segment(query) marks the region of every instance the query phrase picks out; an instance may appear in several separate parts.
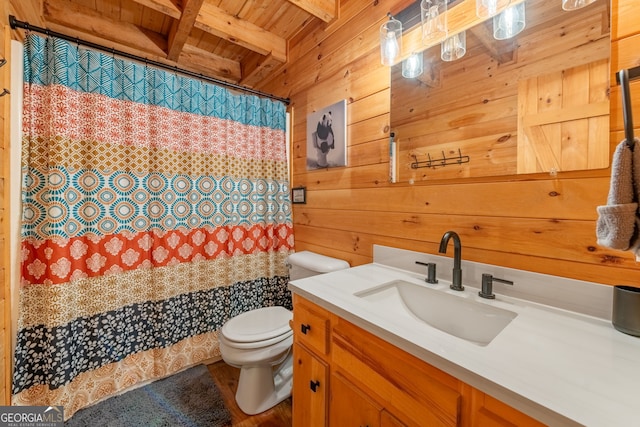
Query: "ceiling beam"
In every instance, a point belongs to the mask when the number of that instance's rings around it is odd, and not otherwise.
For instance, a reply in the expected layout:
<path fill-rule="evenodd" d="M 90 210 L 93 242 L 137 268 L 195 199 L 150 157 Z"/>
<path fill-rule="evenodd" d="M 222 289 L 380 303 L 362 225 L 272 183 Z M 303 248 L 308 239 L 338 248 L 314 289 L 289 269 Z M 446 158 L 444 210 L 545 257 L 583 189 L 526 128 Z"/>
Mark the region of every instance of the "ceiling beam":
<path fill-rule="evenodd" d="M 283 64 L 283 62 L 276 59 L 271 55 L 263 56 L 256 53 L 252 53 L 241 62 L 242 78 L 239 82 L 240 84 L 251 87 L 255 87 L 259 82 L 263 80 L 279 66 Z"/>
<path fill-rule="evenodd" d="M 195 27 L 231 42 L 237 44 L 262 55 L 267 55 L 271 54 L 275 59 L 282 62 L 286 62 L 287 58 L 287 45 L 286 40 L 256 25 L 228 14 L 221 9 L 206 2 L 202 6 L 202 7 L 195 23 Z"/>
<path fill-rule="evenodd" d="M 230 81 L 236 83 L 241 80 L 241 68 L 238 62 L 225 58 L 216 55 L 187 43 L 184 47 L 180 54 L 179 61 L 180 64 L 187 64 L 200 70 L 206 75 L 212 75 L 223 80 Z"/>
<path fill-rule="evenodd" d="M 498 64 L 503 64 L 512 61 L 514 58 L 514 53 L 516 46 L 514 39 L 501 40 L 497 40 L 493 37 L 492 28 L 487 22 L 481 23 L 473 27 L 469 30 L 479 41 L 483 47 L 487 50 L 490 56 L 496 60 Z"/>
<path fill-rule="evenodd" d="M 294 4 L 312 15 L 317 17 L 325 22 L 329 22 L 335 18 L 336 18 L 337 4 L 336 6 L 337 0 L 287 0 L 291 3 Z"/>
<path fill-rule="evenodd" d="M 167 45 L 166 40 L 161 34 L 142 29 L 132 24 L 116 21 L 103 17 L 97 12 L 67 0 L 46 0 L 43 4 L 43 12 L 47 22 L 54 23 L 64 27 L 81 31 L 104 40 L 100 44 L 104 44 L 109 40 L 135 49 L 139 52 L 165 57 Z"/>
<path fill-rule="evenodd" d="M 168 36 L 168 43 L 167 58 L 173 61 L 177 61 L 188 37 L 195 23 L 204 0 L 188 0 L 179 19 L 174 21 L 170 29 Z"/>
<path fill-rule="evenodd" d="M 155 10 L 171 17 L 175 19 L 179 19 L 182 15 L 182 11 L 170 0 L 133 0 L 133 1 L 149 8 Z"/>

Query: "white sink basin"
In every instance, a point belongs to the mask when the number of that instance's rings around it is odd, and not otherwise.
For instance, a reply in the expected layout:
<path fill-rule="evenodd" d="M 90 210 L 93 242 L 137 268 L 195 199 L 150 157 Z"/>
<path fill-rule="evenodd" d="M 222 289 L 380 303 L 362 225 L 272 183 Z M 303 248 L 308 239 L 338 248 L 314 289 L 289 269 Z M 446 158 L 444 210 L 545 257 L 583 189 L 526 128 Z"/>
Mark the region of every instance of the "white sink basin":
<path fill-rule="evenodd" d="M 395 280 L 373 288 L 353 294 L 377 305 L 388 313 L 397 310 L 399 315 L 406 314 L 446 333 L 482 346 L 489 344 L 517 315 L 517 313 L 450 294 L 443 291 L 431 289 L 423 285 L 416 284 L 402 280 Z"/>

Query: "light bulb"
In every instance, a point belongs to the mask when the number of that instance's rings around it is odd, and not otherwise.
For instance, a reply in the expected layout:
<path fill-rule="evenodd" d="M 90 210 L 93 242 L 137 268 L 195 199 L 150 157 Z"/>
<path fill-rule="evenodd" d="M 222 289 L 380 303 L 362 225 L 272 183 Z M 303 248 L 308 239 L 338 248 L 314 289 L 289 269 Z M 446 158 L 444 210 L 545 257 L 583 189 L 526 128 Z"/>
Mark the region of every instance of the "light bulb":
<path fill-rule="evenodd" d="M 464 56 L 466 52 L 466 34 L 464 31 L 454 35 L 444 40 L 441 44 L 441 59 L 444 61 L 451 61 L 456 60 Z"/>
<path fill-rule="evenodd" d="M 517 5 L 509 7 L 497 16 L 493 17 L 494 33 L 494 38 L 498 40 L 502 40 L 510 38 L 518 34 L 524 29 L 526 24 L 525 19 L 525 4 L 524 2 Z"/>
<path fill-rule="evenodd" d="M 389 14 L 390 19 L 380 27 L 380 41 L 381 63 L 388 66 L 394 65 L 402 50 L 402 26 L 401 22 L 395 19 Z"/>
<path fill-rule="evenodd" d="M 419 76 L 423 73 L 423 53 L 414 53 L 402 62 L 402 76 L 406 78 L 415 78 Z"/>
<path fill-rule="evenodd" d="M 425 45 L 429 45 L 433 42 L 446 37 L 447 29 L 447 0 L 421 0 L 421 13 L 422 35 L 423 42 Z"/>
<path fill-rule="evenodd" d="M 498 6 L 498 0 L 476 0 L 476 15 L 481 18 L 486 18 L 494 16 L 496 14 Z"/>
<path fill-rule="evenodd" d="M 395 31 L 391 31 L 386 34 L 384 45 L 384 56 L 391 62 L 389 63 L 394 63 L 396 58 L 399 53 L 399 48 L 397 40 L 395 36 Z"/>

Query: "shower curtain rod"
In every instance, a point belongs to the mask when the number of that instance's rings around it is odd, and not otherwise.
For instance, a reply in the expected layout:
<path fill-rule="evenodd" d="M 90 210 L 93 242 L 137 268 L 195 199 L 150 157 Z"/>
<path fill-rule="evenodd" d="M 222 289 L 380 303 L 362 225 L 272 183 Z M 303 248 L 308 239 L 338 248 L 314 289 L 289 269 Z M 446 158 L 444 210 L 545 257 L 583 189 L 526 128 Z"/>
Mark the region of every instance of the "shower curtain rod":
<path fill-rule="evenodd" d="M 13 15 L 9 15 L 10 28 L 14 29 L 19 28 L 47 35 L 52 36 L 109 53 L 130 59 L 164 69 L 179 73 L 202 80 L 220 85 L 229 88 L 280 101 L 288 105 L 290 104 L 290 99 L 259 91 L 255 89 L 221 80 L 198 73 L 183 69 L 176 66 L 172 66 L 112 48 L 108 48 L 101 45 L 57 32 L 44 28 L 32 25 L 26 22 L 18 20 Z"/>

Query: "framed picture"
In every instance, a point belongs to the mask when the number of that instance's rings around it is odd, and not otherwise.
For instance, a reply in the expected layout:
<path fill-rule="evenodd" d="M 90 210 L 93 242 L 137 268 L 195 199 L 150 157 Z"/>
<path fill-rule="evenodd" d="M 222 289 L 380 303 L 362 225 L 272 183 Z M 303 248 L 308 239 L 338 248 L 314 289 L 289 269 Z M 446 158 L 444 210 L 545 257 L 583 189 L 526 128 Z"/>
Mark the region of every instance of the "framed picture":
<path fill-rule="evenodd" d="M 343 166 L 347 166 L 346 125 L 347 121 L 346 112 L 346 100 L 342 100 L 336 103 L 312 113 L 307 116 L 307 170 L 311 170 Z"/>
<path fill-rule="evenodd" d="M 306 187 L 299 187 L 295 188 L 292 188 L 292 203 L 297 204 L 306 204 Z"/>

